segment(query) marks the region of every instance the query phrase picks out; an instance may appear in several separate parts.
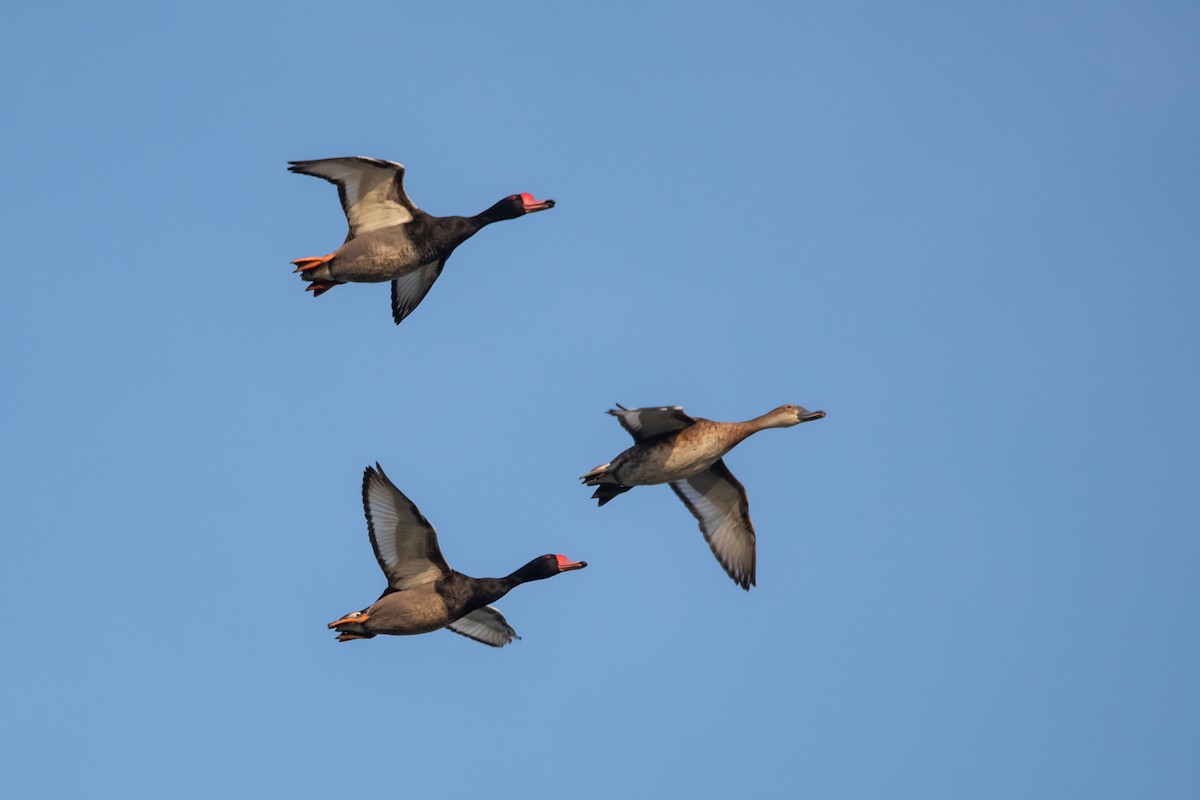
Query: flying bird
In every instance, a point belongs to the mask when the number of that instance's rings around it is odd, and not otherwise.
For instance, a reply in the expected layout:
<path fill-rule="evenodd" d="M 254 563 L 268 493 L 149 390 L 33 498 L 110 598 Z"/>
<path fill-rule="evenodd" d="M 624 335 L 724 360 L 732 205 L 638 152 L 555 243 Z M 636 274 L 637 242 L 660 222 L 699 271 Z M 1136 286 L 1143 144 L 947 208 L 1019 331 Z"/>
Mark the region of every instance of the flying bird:
<path fill-rule="evenodd" d="M 405 167 L 399 163 L 364 157 L 344 157 L 290 162 L 290 172 L 318 177 L 335 184 L 350 229 L 345 241 L 337 250 L 324 256 L 303 258 L 293 261 L 315 298 L 342 282 L 391 282 L 392 312 L 396 325 L 409 315 L 426 296 L 455 248 L 487 225 L 555 207 L 554 200 L 537 201 L 528 193 L 510 195 L 474 217 L 435 217 L 420 210 L 408 197 L 403 186 Z"/>
<path fill-rule="evenodd" d="M 586 561 L 573 562 L 561 555 L 541 555 L 504 578 L 472 578 L 449 568 L 440 550 L 436 532 L 412 501 L 400 491 L 377 464 L 364 470 L 362 494 L 372 548 L 389 584 L 380 597 L 367 608 L 344 615 L 327 626 L 337 631 L 339 641 L 371 638 L 380 634 L 408 635 L 426 633 L 443 627 L 490 646 L 501 647 L 519 637 L 500 612 L 490 605 L 518 585 L 586 567 Z"/>
<path fill-rule="evenodd" d="M 809 411 L 797 405 L 784 405 L 746 422 L 720 422 L 688 416 L 680 406 L 629 409 L 619 406 L 609 411 L 635 440 L 635 445 L 580 477 L 585 485 L 597 487 L 593 497 L 601 506 L 634 486 L 667 483 L 699 521 L 699 526 L 715 557 L 732 579 L 746 591 L 756 580 L 755 532 L 750 519 L 745 489 L 724 464 L 723 456 L 749 436 L 766 428 L 787 427 L 825 417 L 824 411 Z"/>

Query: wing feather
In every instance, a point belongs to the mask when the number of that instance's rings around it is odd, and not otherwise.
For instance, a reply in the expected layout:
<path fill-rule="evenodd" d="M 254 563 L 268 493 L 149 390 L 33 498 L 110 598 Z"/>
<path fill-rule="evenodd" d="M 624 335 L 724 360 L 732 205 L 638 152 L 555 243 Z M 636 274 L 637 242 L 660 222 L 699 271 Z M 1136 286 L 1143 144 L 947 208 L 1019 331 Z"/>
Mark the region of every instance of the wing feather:
<path fill-rule="evenodd" d="M 418 210 L 408 197 L 403 186 L 404 166 L 399 163 L 363 157 L 336 158 L 290 162 L 289 170 L 296 173 L 315 176 L 331 182 L 337 186 L 342 207 L 349 225 L 348 239 L 379 229 L 411 222 Z"/>
<path fill-rule="evenodd" d="M 624 429 L 638 442 L 644 441 L 675 432 L 694 424 L 695 419 L 686 414 L 680 406 L 627 409 L 618 404 L 617 409 L 612 409 L 608 413 L 616 417 Z"/>
<path fill-rule="evenodd" d="M 404 590 L 436 580 L 452 572 L 440 551 L 435 530 L 418 509 L 388 478 L 377 463 L 374 468 L 366 467 L 363 482 L 363 499 L 370 540 L 377 559 L 392 588 L 396 590 Z"/>
<path fill-rule="evenodd" d="M 410 272 L 391 281 L 392 293 L 392 311 L 395 324 L 399 324 L 415 309 L 428 293 L 444 267 L 446 259 L 427 263 Z"/>
<path fill-rule="evenodd" d="M 485 606 L 471 612 L 446 626 L 449 630 L 479 642 L 495 647 L 502 647 L 520 638 L 498 610 L 491 606 Z"/>
<path fill-rule="evenodd" d="M 730 577 L 747 591 L 756 580 L 756 540 L 748 509 L 748 501 L 744 487 L 730 472 L 721 459 L 709 468 L 685 480 L 670 483 L 671 487 L 695 517 L 714 555 Z"/>

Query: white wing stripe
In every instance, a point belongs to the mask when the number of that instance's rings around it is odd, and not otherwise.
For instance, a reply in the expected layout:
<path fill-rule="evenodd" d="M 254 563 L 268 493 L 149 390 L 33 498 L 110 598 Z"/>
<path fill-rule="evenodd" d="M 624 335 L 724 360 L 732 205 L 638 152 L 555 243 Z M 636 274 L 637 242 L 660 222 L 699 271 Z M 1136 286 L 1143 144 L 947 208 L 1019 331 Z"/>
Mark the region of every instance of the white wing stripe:
<path fill-rule="evenodd" d="M 326 159 L 297 163 L 295 171 L 323 178 L 338 185 L 345 213 L 353 236 L 412 221 L 413 214 L 409 206 L 414 207 L 396 183 L 403 180 L 404 167 L 398 163 L 360 157 Z M 393 190 L 402 195 L 399 203 L 393 196 Z"/>
<path fill-rule="evenodd" d="M 447 573 L 449 569 L 440 552 L 433 527 L 423 516 L 414 504 L 395 487 L 382 472 L 368 467 L 364 474 L 364 503 L 370 537 L 375 551 L 391 587 L 402 590 L 433 581 Z"/>
<path fill-rule="evenodd" d="M 397 536 L 394 532 L 400 528 L 400 518 L 395 503 L 397 499 L 394 494 L 378 481 L 371 481 L 368 490 L 368 499 L 370 510 L 370 521 L 375 531 L 380 557 L 389 568 L 397 566 L 400 559 L 397 544 Z"/>

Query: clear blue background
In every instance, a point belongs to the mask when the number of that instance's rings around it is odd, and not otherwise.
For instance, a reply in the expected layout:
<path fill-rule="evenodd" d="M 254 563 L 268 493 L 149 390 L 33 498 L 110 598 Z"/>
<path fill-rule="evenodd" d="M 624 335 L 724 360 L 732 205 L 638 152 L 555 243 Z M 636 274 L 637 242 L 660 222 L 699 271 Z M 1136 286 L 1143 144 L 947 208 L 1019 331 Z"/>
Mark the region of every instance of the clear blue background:
<path fill-rule="evenodd" d="M 1200 321 L 1200 9 L 1193 3 L 648 4 L 396 3 L 8 4 L 0 14 L 4 165 L 1 599 L 5 614 L 0 782 L 9 797 L 445 797 L 1196 798 L 1200 792 L 1200 472 L 1197 466 Z M 425 303 L 399 329 L 391 324 L 386 286 L 343 286 L 313 301 L 287 262 L 333 249 L 346 231 L 331 185 L 285 172 L 287 160 L 359 154 L 405 162 L 411 197 L 431 214 L 475 213 L 513 191 L 557 199 L 554 211 L 491 227 L 459 249 Z M 470 575 L 501 575 L 546 551 L 589 560 L 590 569 L 521 588 L 498 604 L 524 640 L 497 651 L 448 633 L 337 644 L 324 623 L 372 601 L 384 585 L 367 542 L 359 495 L 361 469 L 377 459 L 438 527 L 449 563 Z M 759 536 L 759 587 L 745 594 L 721 573 L 685 508 L 665 487 L 640 488 L 599 510 L 575 477 L 628 446 L 628 436 L 603 412 L 612 405 L 678 404 L 710 419 L 746 419 L 786 401 L 828 411 L 824 421 L 753 437 L 726 460 L 747 487 Z"/>

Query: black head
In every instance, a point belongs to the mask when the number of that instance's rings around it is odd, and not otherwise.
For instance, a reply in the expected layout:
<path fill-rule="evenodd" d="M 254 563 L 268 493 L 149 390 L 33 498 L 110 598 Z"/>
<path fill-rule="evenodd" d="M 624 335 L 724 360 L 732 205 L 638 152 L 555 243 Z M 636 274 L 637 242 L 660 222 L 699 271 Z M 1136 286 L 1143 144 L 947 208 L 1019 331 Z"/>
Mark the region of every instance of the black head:
<path fill-rule="evenodd" d="M 553 208 L 556 202 L 552 200 L 538 201 L 529 193 L 511 195 L 501 200 L 484 212 L 482 216 L 486 217 L 490 221 L 497 221 L 517 218 L 523 215 Z"/>
<path fill-rule="evenodd" d="M 563 572 L 581 569 L 587 566 L 586 561 L 573 562 L 562 555 L 547 554 L 534 559 L 511 575 L 521 583 L 529 581 L 545 579 L 559 574 Z"/>

